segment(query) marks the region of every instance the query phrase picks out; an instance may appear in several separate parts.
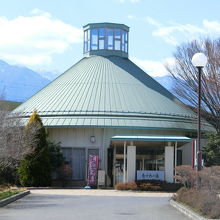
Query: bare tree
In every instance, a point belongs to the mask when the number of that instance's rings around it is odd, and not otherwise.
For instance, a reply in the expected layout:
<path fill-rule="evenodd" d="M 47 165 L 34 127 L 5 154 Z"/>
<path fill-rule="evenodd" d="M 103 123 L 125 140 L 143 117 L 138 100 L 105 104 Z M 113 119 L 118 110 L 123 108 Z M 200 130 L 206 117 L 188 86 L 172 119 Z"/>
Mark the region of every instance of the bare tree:
<path fill-rule="evenodd" d="M 2 168 L 6 168 L 10 166 L 15 166 L 24 156 L 32 151 L 32 147 L 35 142 L 35 132 L 36 132 L 38 128 L 36 127 L 29 128 L 27 133 L 24 127 L 24 124 L 22 120 L 23 120 L 20 114 L 12 114 L 8 111 L 7 111 L 5 106 L 1 104 L 0 107 L 0 167 Z"/>
<path fill-rule="evenodd" d="M 200 52 L 204 53 L 207 57 L 208 61 L 207 65 L 203 68 L 202 81 L 202 95 L 201 100 L 202 112 L 202 116 L 211 124 L 217 129 L 215 130 L 220 130 L 220 39 L 212 40 L 208 38 L 204 38 L 206 39 L 197 40 L 187 43 L 180 45 L 176 50 L 174 54 L 175 61 L 174 65 L 165 64 L 165 66 L 168 71 L 174 78 L 176 83 L 175 82 L 174 90 L 177 96 L 181 98 L 187 104 L 191 106 L 193 110 L 197 109 L 197 87 L 198 89 L 197 70 L 192 64 L 191 60 L 194 54 Z"/>

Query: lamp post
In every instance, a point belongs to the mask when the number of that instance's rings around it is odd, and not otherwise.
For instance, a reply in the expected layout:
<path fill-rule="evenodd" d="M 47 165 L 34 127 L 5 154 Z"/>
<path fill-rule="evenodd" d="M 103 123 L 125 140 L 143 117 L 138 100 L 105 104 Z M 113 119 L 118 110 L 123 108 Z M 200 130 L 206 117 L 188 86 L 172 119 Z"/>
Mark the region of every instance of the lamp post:
<path fill-rule="evenodd" d="M 197 170 L 200 171 L 202 166 L 202 161 L 201 144 L 201 80 L 202 68 L 206 65 L 207 61 L 207 60 L 206 56 L 202 53 L 196 53 L 192 58 L 192 63 L 196 68 L 197 66 L 198 72 L 198 113 L 197 111 L 198 117 L 198 122 L 197 139 Z"/>

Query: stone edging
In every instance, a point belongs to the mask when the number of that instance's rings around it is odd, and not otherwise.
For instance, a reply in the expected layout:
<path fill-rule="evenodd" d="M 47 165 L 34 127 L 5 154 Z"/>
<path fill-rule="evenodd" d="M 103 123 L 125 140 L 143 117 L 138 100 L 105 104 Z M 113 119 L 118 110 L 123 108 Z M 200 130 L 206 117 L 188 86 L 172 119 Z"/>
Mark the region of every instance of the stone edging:
<path fill-rule="evenodd" d="M 170 201 L 170 205 L 177 209 L 177 210 L 181 212 L 190 218 L 196 220 L 219 220 L 217 219 L 208 219 L 201 216 L 192 210 L 191 210 L 185 206 L 181 204 L 180 203 L 175 201 L 171 199 Z"/>
<path fill-rule="evenodd" d="M 21 198 L 31 193 L 30 192 L 29 190 L 25 190 L 27 191 L 21 192 L 19 193 L 7 198 L 0 201 L 0 207 L 2 207 Z"/>

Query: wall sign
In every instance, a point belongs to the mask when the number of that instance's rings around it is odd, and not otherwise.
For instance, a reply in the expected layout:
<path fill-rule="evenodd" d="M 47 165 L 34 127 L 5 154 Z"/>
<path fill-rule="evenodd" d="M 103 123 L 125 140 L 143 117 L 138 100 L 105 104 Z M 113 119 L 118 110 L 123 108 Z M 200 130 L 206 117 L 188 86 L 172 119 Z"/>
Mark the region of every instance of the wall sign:
<path fill-rule="evenodd" d="M 137 170 L 137 180 L 159 180 L 164 181 L 164 171 L 160 171 L 146 170 Z"/>

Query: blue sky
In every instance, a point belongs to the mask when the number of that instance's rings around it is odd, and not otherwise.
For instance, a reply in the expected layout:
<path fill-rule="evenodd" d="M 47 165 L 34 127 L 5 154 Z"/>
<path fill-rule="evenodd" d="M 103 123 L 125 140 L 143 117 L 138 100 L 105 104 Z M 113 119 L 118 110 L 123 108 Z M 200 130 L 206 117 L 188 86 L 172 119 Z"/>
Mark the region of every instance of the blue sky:
<path fill-rule="evenodd" d="M 82 26 L 88 23 L 97 22 L 109 22 L 124 23 L 130 27 L 129 51 L 129 56 L 133 61 L 144 69 L 151 75 L 156 76 L 161 76 L 166 74 L 163 65 L 164 62 L 173 63 L 172 55 L 176 46 L 183 42 L 195 39 L 201 36 L 209 36 L 215 38 L 220 36 L 220 0 L 184 0 L 180 1 L 174 0 L 36 0 L 0 0 L 0 58 L 11 64 L 24 65 L 38 71 L 41 70 L 52 71 L 62 73 L 80 59 L 82 58 Z"/>

